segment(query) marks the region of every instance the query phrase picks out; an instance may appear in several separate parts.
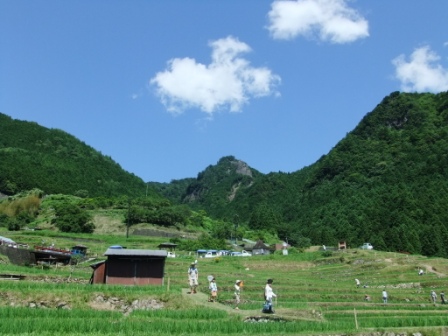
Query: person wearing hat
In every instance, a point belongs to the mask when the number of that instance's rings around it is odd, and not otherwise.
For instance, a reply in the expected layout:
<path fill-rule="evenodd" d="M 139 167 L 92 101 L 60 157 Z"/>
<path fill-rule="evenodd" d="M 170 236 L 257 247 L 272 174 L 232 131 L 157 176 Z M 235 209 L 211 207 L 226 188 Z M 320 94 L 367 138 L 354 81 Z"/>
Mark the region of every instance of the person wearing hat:
<path fill-rule="evenodd" d="M 196 289 L 198 285 L 198 270 L 195 263 L 191 263 L 191 264 L 188 270 L 188 278 L 190 289 L 190 293 L 194 294 L 196 293 Z"/>
<path fill-rule="evenodd" d="M 236 280 L 234 287 L 235 289 L 234 295 L 235 299 L 235 309 L 239 309 L 238 305 L 240 304 L 240 300 L 241 288 L 243 284 L 244 283 L 240 280 Z"/>
<path fill-rule="evenodd" d="M 265 294 L 264 292 L 266 302 L 265 304 L 266 308 L 264 308 L 264 311 L 267 312 L 272 313 L 274 312 L 273 309 L 272 299 L 277 296 L 273 291 L 272 287 L 273 279 L 268 279 L 265 288 Z"/>

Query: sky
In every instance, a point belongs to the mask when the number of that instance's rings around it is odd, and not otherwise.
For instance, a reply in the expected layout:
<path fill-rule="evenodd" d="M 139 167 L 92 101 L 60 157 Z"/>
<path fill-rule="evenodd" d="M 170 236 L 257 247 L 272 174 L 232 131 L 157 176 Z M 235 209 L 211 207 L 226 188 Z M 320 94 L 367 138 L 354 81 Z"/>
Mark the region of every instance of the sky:
<path fill-rule="evenodd" d="M 448 90 L 448 0 L 188 0 L 0 0 L 0 112 L 16 119 L 35 122 L 44 127 L 63 130 L 117 162 L 124 169 L 148 182 L 165 182 L 195 176 L 208 166 L 216 164 L 222 157 L 232 155 L 262 173 L 296 171 L 312 164 L 328 152 L 389 94 L 395 91 L 436 93 Z"/>

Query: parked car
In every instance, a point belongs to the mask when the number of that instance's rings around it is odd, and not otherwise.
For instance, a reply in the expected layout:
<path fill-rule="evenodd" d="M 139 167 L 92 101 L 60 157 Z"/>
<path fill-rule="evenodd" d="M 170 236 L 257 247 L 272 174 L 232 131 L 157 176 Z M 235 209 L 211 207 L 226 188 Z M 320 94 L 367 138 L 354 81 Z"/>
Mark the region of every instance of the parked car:
<path fill-rule="evenodd" d="M 252 256 L 252 254 L 244 250 L 241 252 L 241 253 L 243 257 L 248 256 Z"/>
<path fill-rule="evenodd" d="M 373 246 L 369 243 L 365 243 L 359 248 L 361 249 L 368 250 L 372 250 L 373 248 Z"/>
<path fill-rule="evenodd" d="M 240 252 L 231 252 L 231 254 L 229 255 L 234 256 L 240 256 L 245 257 L 252 256 L 252 254 L 244 250 Z"/>
<path fill-rule="evenodd" d="M 214 258 L 218 256 L 218 251 L 216 250 L 209 250 L 205 253 L 204 258 Z"/>
<path fill-rule="evenodd" d="M 175 252 L 169 252 L 168 250 L 167 255 L 167 257 L 170 258 L 175 258 L 176 257 Z"/>

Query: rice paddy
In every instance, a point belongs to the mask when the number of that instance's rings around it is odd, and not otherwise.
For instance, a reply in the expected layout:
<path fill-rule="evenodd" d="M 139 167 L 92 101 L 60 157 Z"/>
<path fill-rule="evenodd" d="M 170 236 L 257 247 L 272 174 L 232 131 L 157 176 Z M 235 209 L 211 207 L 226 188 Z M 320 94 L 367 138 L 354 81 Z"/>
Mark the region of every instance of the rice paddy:
<path fill-rule="evenodd" d="M 93 270 L 87 265 L 80 265 L 75 268 L 41 269 L 0 264 L 0 273 L 26 274 L 25 280 L 15 281 L 1 280 L 0 285 L 0 329 L 3 335 L 170 335 L 264 335 L 359 334 L 395 332 L 412 334 L 417 331 L 424 335 L 442 335 L 448 322 L 448 305 L 441 305 L 439 295 L 437 304 L 430 302 L 430 291 L 435 290 L 439 294 L 447 289 L 448 260 L 374 251 L 348 250 L 325 257 L 322 252 L 309 252 L 296 254 L 243 257 L 223 257 L 212 259 L 198 259 L 200 281 L 198 294 L 187 294 L 187 268 L 196 256 L 179 253 L 180 257 L 166 260 L 164 285 L 143 287 L 96 285 L 87 284 Z M 274 278 L 273 290 L 278 296 L 274 302 L 275 316 L 268 316 L 261 313 L 264 286 L 268 278 Z M 129 310 L 123 313 L 122 305 L 130 306 L 134 300 L 155 300 L 161 307 Z M 218 302 L 208 302 L 208 275 L 214 275 L 218 285 Z M 239 310 L 234 310 L 233 287 L 237 278 L 244 281 Z M 99 297 L 120 300 L 120 306 L 95 305 L 95 299 Z M 388 304 L 383 303 L 382 293 L 384 289 L 389 293 Z M 423 276 L 418 275 L 418 268 L 426 270 Z M 252 317 L 267 317 L 261 320 L 249 319 Z M 361 285 L 356 287 L 355 280 L 359 278 Z M 364 301 L 367 294 L 371 301 Z"/>

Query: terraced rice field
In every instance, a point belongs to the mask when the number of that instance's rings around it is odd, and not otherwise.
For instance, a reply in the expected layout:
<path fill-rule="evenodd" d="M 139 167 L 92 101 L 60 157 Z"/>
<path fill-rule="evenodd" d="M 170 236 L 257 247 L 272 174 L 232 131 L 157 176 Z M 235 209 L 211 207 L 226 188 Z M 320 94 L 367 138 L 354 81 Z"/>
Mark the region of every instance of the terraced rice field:
<path fill-rule="evenodd" d="M 200 279 L 199 294 L 187 294 L 187 268 L 195 258 L 186 256 L 167 260 L 165 283 L 163 287 L 128 287 L 64 283 L 60 284 L 24 281 L 2 282 L 0 293 L 0 329 L 3 335 L 169 335 L 238 335 L 243 334 L 262 335 L 347 334 L 382 332 L 419 332 L 425 335 L 442 335 L 448 322 L 448 305 L 434 304 L 430 303 L 430 291 L 435 290 L 437 294 L 448 289 L 448 260 L 373 251 L 348 250 L 325 257 L 320 251 L 283 256 L 224 257 L 213 259 L 199 259 L 198 264 Z M 164 304 L 164 308 L 156 310 L 135 310 L 126 315 L 116 309 L 101 310 L 92 308 L 92 300 L 99 295 L 118 298 L 128 302 L 139 299 L 155 299 Z M 263 291 L 267 278 L 274 278 L 273 288 L 278 297 L 275 303 L 276 315 L 264 315 L 260 312 L 263 301 Z M 28 297 L 37 302 L 44 300 L 64 300 L 70 303 L 70 309 L 37 309 L 18 304 L 14 308 L 10 305 L 12 298 L 17 302 L 29 302 Z M 219 303 L 207 302 L 208 290 L 207 275 L 215 275 L 219 290 Z M 237 278 L 244 281 L 240 310 L 233 309 L 233 286 Z M 91 273 L 88 267 L 75 270 L 78 277 L 88 279 Z M 388 303 L 384 305 L 381 295 L 383 289 L 387 290 L 389 297 Z M 426 271 L 422 277 L 417 274 L 420 267 Z M 355 277 L 362 283 L 359 289 L 355 283 Z M 371 301 L 364 301 L 364 295 L 370 295 Z"/>

